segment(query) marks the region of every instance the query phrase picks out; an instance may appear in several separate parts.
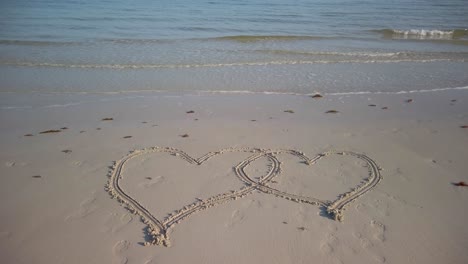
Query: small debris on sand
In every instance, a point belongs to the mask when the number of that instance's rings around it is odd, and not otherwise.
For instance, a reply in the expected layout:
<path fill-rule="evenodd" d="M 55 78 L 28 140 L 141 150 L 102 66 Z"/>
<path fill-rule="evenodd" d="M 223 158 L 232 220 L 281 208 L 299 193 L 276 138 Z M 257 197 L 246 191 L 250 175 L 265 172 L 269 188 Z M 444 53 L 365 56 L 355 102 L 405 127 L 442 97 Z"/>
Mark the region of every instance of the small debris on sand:
<path fill-rule="evenodd" d="M 340 112 L 336 110 L 329 110 L 324 113 L 330 113 L 335 114 Z"/>
<path fill-rule="evenodd" d="M 151 177 L 145 177 L 145 179 L 150 180 L 153 178 Z"/>
<path fill-rule="evenodd" d="M 253 122 L 256 122 L 258 120 L 253 119 L 249 121 Z"/>
<path fill-rule="evenodd" d="M 195 117 L 194 121 L 198 121 L 200 119 L 196 118 Z"/>
<path fill-rule="evenodd" d="M 103 118 L 102 121 L 111 121 L 114 119 L 112 118 Z"/>
<path fill-rule="evenodd" d="M 309 97 L 317 99 L 319 98 L 322 98 L 323 96 L 319 94 L 316 94 Z"/>
<path fill-rule="evenodd" d="M 457 183 L 453 183 L 453 185 L 457 186 L 468 187 L 468 184 L 463 181 Z"/>
<path fill-rule="evenodd" d="M 284 224 L 288 224 L 289 223 L 285 221 L 281 222 Z"/>
<path fill-rule="evenodd" d="M 413 102 L 413 99 L 409 99 L 405 100 L 406 103 L 410 103 Z"/>
<path fill-rule="evenodd" d="M 304 227 L 298 227 L 297 229 L 303 231 L 307 229 Z"/>
<path fill-rule="evenodd" d="M 101 128 L 96 128 L 96 130 L 101 130 Z"/>
<path fill-rule="evenodd" d="M 468 125 L 463 125 L 461 126 L 459 127 L 461 128 L 468 128 Z"/>
<path fill-rule="evenodd" d="M 87 131 L 83 131 L 83 130 L 78 133 L 85 133 Z"/>
<path fill-rule="evenodd" d="M 42 178 L 42 176 L 40 175 L 36 175 L 32 176 L 32 178 Z"/>
<path fill-rule="evenodd" d="M 369 104 L 368 106 L 372 107 L 376 107 L 376 105 L 374 104 Z"/>
<path fill-rule="evenodd" d="M 284 110 L 285 113 L 291 113 L 291 114 L 295 112 L 292 110 Z"/>
<path fill-rule="evenodd" d="M 389 109 L 387 108 L 389 107 L 383 107 L 380 109 L 385 110 Z"/>
<path fill-rule="evenodd" d="M 191 110 L 186 112 L 188 114 L 196 113 L 194 112 L 196 111 Z"/>
<path fill-rule="evenodd" d="M 144 124 L 148 123 L 146 121 L 142 121 L 143 125 Z"/>
<path fill-rule="evenodd" d="M 182 135 L 179 136 L 185 138 L 188 137 L 190 136 L 188 134 L 184 134 Z"/>
<path fill-rule="evenodd" d="M 61 130 L 65 130 L 69 128 L 67 127 L 62 127 Z"/>
<path fill-rule="evenodd" d="M 456 102 L 457 100 L 456 99 L 452 99 L 451 102 Z"/>
<path fill-rule="evenodd" d="M 63 153 L 67 153 L 67 154 L 72 152 L 72 150 L 66 149 L 67 150 L 62 150 Z"/>
<path fill-rule="evenodd" d="M 123 138 L 125 139 L 130 138 L 132 138 L 132 136 L 124 136 Z"/>
<path fill-rule="evenodd" d="M 28 134 L 24 135 L 26 137 L 30 137 L 35 135 L 32 134 Z"/>
<path fill-rule="evenodd" d="M 47 131 L 43 131 L 38 134 L 41 134 L 56 133 L 58 133 L 62 131 L 60 130 L 45 130 Z"/>

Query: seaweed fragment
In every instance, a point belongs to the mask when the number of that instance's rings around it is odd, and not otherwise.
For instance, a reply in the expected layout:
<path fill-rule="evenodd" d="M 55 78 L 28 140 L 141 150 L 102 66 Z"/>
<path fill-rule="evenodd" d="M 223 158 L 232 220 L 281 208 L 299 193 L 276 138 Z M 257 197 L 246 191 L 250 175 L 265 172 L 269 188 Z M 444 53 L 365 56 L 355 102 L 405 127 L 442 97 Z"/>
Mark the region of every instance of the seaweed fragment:
<path fill-rule="evenodd" d="M 190 136 L 188 134 L 184 134 L 182 135 L 179 136 L 185 138 L 188 137 Z"/>
<path fill-rule="evenodd" d="M 309 97 L 316 99 L 324 97 L 323 96 L 317 93 L 318 94 L 312 95 Z"/>
<path fill-rule="evenodd" d="M 192 110 L 191 110 L 190 111 L 186 111 L 187 114 L 191 114 L 196 112 Z"/>
<path fill-rule="evenodd" d="M 463 181 L 461 181 L 457 183 L 453 183 L 453 185 L 458 186 L 464 187 L 468 187 L 468 184 Z"/>
<path fill-rule="evenodd" d="M 62 131 L 60 130 L 45 130 L 47 131 L 43 131 L 38 134 L 45 134 L 54 133 L 58 133 Z"/>
<path fill-rule="evenodd" d="M 329 110 L 324 113 L 330 113 L 335 114 L 340 112 L 336 110 Z"/>
<path fill-rule="evenodd" d="M 294 113 L 294 111 L 289 109 L 288 110 L 284 110 L 285 113 L 292 113 L 290 114 Z"/>
<path fill-rule="evenodd" d="M 132 138 L 132 136 L 124 136 L 123 138 L 125 139 Z"/>
<path fill-rule="evenodd" d="M 111 121 L 114 119 L 112 118 L 104 118 L 100 121 Z"/>

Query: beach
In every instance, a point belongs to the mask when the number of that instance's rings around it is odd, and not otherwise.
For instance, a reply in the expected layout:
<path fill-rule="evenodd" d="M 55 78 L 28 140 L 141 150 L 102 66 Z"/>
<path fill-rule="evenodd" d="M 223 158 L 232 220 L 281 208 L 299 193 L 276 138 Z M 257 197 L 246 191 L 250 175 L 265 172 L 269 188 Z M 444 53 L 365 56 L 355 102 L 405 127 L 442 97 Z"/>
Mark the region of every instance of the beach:
<path fill-rule="evenodd" d="M 430 1 L 415 0 L 371 1 L 315 0 L 189 1 L 149 1 L 3 0 L 0 9 L 0 263 L 145 263 L 396 263 L 468 263 L 467 188 L 468 127 L 468 6 L 464 0 Z"/>
<path fill-rule="evenodd" d="M 3 104 L 36 104 L 30 108 L 2 109 L 1 194 L 2 225 L 0 246 L 5 263 L 207 263 L 307 263 L 313 260 L 322 263 L 463 263 L 468 257 L 464 249 L 468 242 L 465 221 L 468 212 L 463 209 L 468 198 L 466 187 L 454 185 L 461 181 L 468 182 L 466 168 L 468 125 L 466 89 L 422 93 L 306 96 L 294 95 L 183 93 L 158 92 L 104 95 L 24 94 L 5 94 Z M 158 220 L 168 219 L 187 206 L 209 200 L 220 194 L 237 192 L 252 187 L 241 195 L 212 203 L 179 220 L 167 229 L 167 244 L 153 245 L 152 236 L 137 210 L 109 193 L 109 179 L 118 164 L 131 153 L 139 155 L 127 162 L 118 176 L 122 190 Z M 332 202 L 341 195 L 369 182 L 373 176 L 370 166 L 376 163 L 381 180 L 343 208 L 341 222 L 321 206 L 271 193 L 242 181 L 234 168 L 253 155 L 263 151 L 277 158 L 279 166 L 265 155 L 253 160 L 245 169 L 247 176 L 254 181 L 289 194 Z M 298 151 L 312 160 L 319 154 L 328 154 L 309 164 L 289 150 Z M 197 159 L 212 152 L 210 159 L 188 162 L 184 155 Z M 264 178 L 276 166 L 282 167 L 269 179 Z M 370 158 L 371 164 L 360 157 L 341 153 L 353 153 Z"/>

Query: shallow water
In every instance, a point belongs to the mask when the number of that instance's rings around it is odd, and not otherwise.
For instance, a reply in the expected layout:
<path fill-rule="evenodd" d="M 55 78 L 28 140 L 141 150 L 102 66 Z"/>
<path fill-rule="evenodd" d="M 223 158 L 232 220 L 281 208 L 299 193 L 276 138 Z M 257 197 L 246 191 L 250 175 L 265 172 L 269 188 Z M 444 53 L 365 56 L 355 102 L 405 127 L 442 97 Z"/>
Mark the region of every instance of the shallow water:
<path fill-rule="evenodd" d="M 49 0 L 21 1 L 5 0 L 0 3 L 0 91 L 19 92 L 35 91 L 46 92 L 107 92 L 145 90 L 192 91 L 238 91 L 300 93 L 322 92 L 326 93 L 349 92 L 392 92 L 468 86 L 468 6 L 464 0 L 443 1 L 347 1 L 342 0 L 294 1 L 265 0 L 243 1 L 148 1 L 55 1 Z"/>

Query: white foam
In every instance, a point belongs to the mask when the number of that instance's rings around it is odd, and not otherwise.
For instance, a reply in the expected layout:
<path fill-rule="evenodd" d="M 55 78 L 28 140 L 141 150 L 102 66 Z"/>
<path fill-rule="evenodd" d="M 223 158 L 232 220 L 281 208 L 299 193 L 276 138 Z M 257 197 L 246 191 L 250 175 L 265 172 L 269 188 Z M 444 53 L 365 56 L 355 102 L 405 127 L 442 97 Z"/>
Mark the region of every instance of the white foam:
<path fill-rule="evenodd" d="M 78 103 L 73 103 L 61 104 L 57 104 L 47 105 L 43 107 L 45 108 L 51 108 L 62 107 L 66 107 L 79 105 L 82 103 L 80 102 L 76 102 Z"/>
<path fill-rule="evenodd" d="M 3 107 L 0 107 L 1 110 L 7 110 L 22 109 L 30 109 L 34 107 L 31 106 L 7 106 Z"/>
<path fill-rule="evenodd" d="M 468 86 L 463 86 L 465 87 L 451 87 L 443 88 L 425 89 L 419 90 L 399 91 L 393 92 L 373 91 L 367 91 L 349 92 L 345 92 L 329 93 L 326 95 L 353 95 L 374 94 L 403 94 L 420 93 L 439 92 L 443 91 L 458 90 L 468 90 Z"/>
<path fill-rule="evenodd" d="M 411 39 L 411 38 L 428 39 L 452 39 L 454 34 L 454 30 L 447 31 L 439 30 L 435 30 L 415 29 L 412 29 L 408 30 L 393 30 L 393 34 L 399 37 Z"/>

